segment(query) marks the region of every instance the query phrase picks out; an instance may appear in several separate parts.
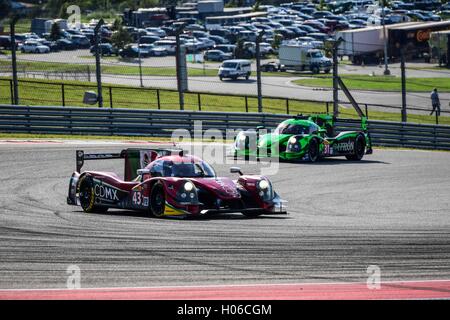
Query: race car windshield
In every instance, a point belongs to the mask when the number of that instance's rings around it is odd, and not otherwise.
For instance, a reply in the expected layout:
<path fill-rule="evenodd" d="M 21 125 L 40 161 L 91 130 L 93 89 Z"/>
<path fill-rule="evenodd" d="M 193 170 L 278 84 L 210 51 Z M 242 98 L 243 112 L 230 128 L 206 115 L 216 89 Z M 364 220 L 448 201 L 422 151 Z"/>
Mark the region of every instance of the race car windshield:
<path fill-rule="evenodd" d="M 179 162 L 165 161 L 158 165 L 158 163 L 154 169 L 155 171 L 166 177 L 215 177 L 215 173 L 213 169 L 210 165 L 203 161 L 199 162 Z"/>
<path fill-rule="evenodd" d="M 312 131 L 311 130 L 310 126 L 306 126 L 295 124 L 289 124 L 281 123 L 277 128 L 275 131 L 276 134 L 292 134 L 296 135 L 303 134 L 308 134 Z"/>

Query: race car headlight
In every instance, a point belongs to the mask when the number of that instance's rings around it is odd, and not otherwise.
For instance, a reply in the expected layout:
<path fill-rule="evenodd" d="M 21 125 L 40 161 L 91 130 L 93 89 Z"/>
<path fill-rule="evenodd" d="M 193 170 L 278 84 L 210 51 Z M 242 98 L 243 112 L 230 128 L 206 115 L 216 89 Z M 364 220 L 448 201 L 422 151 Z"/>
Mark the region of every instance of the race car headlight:
<path fill-rule="evenodd" d="M 292 144 L 296 144 L 297 142 L 297 138 L 296 137 L 292 137 L 289 139 L 289 143 Z"/>
<path fill-rule="evenodd" d="M 194 184 L 191 182 L 189 181 L 185 183 L 184 186 L 185 191 L 189 192 L 193 190 L 194 188 Z"/>
<path fill-rule="evenodd" d="M 247 137 L 243 134 L 240 134 L 239 136 L 239 140 L 242 142 L 244 142 L 246 138 Z"/>
<path fill-rule="evenodd" d="M 261 197 L 263 201 L 270 201 L 272 200 L 274 196 L 272 186 L 270 182 L 264 179 L 262 180 L 260 180 L 257 184 L 259 192 L 258 193 L 260 197 Z"/>
<path fill-rule="evenodd" d="M 264 190 L 268 189 L 270 185 L 269 184 L 267 181 L 268 180 L 261 180 L 259 183 L 259 188 L 264 191 Z"/>

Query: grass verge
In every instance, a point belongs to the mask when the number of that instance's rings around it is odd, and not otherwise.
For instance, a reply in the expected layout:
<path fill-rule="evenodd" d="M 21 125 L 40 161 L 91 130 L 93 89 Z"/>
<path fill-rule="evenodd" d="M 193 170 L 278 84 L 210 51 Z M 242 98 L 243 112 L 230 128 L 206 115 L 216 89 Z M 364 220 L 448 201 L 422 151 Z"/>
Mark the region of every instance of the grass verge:
<path fill-rule="evenodd" d="M 66 106 L 74 106 L 93 107 L 82 103 L 84 91 L 96 91 L 96 83 L 72 81 L 28 80 L 19 82 L 20 104 L 25 105 L 52 105 L 59 106 L 63 104 L 62 84 L 64 84 L 64 100 Z M 104 83 L 103 91 L 104 107 L 111 107 L 111 101 L 113 108 L 158 109 L 158 93 L 156 89 L 114 85 L 110 92 L 108 84 Z M 201 111 L 258 112 L 256 97 L 248 97 L 247 102 L 248 111 L 246 108 L 246 97 L 201 93 L 200 98 L 200 105 Z M 318 112 L 326 112 L 326 104 L 322 102 L 299 101 L 289 100 L 289 110 L 291 114 Z M 178 92 L 160 89 L 159 94 L 159 108 L 167 110 L 179 110 L 179 99 Z M 286 99 L 277 99 L 263 98 L 264 112 L 275 113 L 286 113 Z M 6 104 L 11 103 L 9 81 L 5 78 L 0 78 L 0 103 Z M 199 111 L 199 97 L 197 93 L 185 93 L 185 110 Z"/>
<path fill-rule="evenodd" d="M 350 75 L 349 75 L 340 75 L 349 89 L 358 90 L 392 91 L 397 92 L 401 92 L 401 80 L 399 77 L 391 76 Z M 450 92 L 450 78 L 445 78 L 442 77 L 438 78 L 406 78 L 406 86 L 408 91 L 417 92 L 431 92 L 433 88 L 437 87 L 440 92 Z M 332 76 L 320 76 L 296 80 L 292 82 L 298 85 L 311 87 L 332 88 Z"/>

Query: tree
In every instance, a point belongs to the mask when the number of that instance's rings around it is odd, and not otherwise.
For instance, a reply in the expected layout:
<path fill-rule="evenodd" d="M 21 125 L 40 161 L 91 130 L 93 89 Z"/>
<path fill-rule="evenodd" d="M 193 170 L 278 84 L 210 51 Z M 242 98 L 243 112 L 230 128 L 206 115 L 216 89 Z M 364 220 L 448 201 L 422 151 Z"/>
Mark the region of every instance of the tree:
<path fill-rule="evenodd" d="M 261 11 L 260 7 L 261 3 L 261 0 L 256 0 L 254 6 L 252 7 L 252 11 L 255 12 Z"/>
<path fill-rule="evenodd" d="M 275 33 L 273 40 L 271 44 L 272 48 L 275 49 L 279 49 L 280 46 L 282 42 L 282 35 L 278 34 L 280 33 Z"/>
<path fill-rule="evenodd" d="M 0 0 L 0 21 L 4 19 L 8 16 L 11 11 L 11 2 L 8 0 Z"/>
<path fill-rule="evenodd" d="M 132 42 L 132 38 L 129 32 L 126 30 L 121 26 L 117 31 L 112 34 L 111 41 L 112 45 L 119 49 L 123 49 L 126 45 Z"/>
<path fill-rule="evenodd" d="M 123 22 L 120 18 L 116 18 L 113 23 L 112 27 L 112 31 L 119 31 L 121 27 L 122 29 L 123 23 Z"/>
<path fill-rule="evenodd" d="M 56 22 L 52 24 L 50 35 L 50 39 L 53 41 L 55 41 L 61 38 L 61 29 L 58 23 L 57 24 Z"/>
<path fill-rule="evenodd" d="M 325 2 L 324 0 L 320 0 L 318 7 L 319 10 L 322 11 L 324 10 L 325 6 Z"/>

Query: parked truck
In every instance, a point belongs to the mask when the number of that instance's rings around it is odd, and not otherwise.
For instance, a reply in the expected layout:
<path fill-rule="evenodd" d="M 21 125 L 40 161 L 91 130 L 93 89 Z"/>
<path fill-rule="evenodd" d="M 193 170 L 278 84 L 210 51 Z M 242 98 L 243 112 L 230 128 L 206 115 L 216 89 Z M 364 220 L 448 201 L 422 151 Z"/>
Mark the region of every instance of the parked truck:
<path fill-rule="evenodd" d="M 306 71 L 310 71 L 315 74 L 319 73 L 321 71 L 329 73 L 332 67 L 332 61 L 324 55 L 323 50 L 315 49 L 313 45 L 306 43 L 287 43 L 281 45 L 279 49 L 279 60 L 281 68 L 285 70 Z"/>

